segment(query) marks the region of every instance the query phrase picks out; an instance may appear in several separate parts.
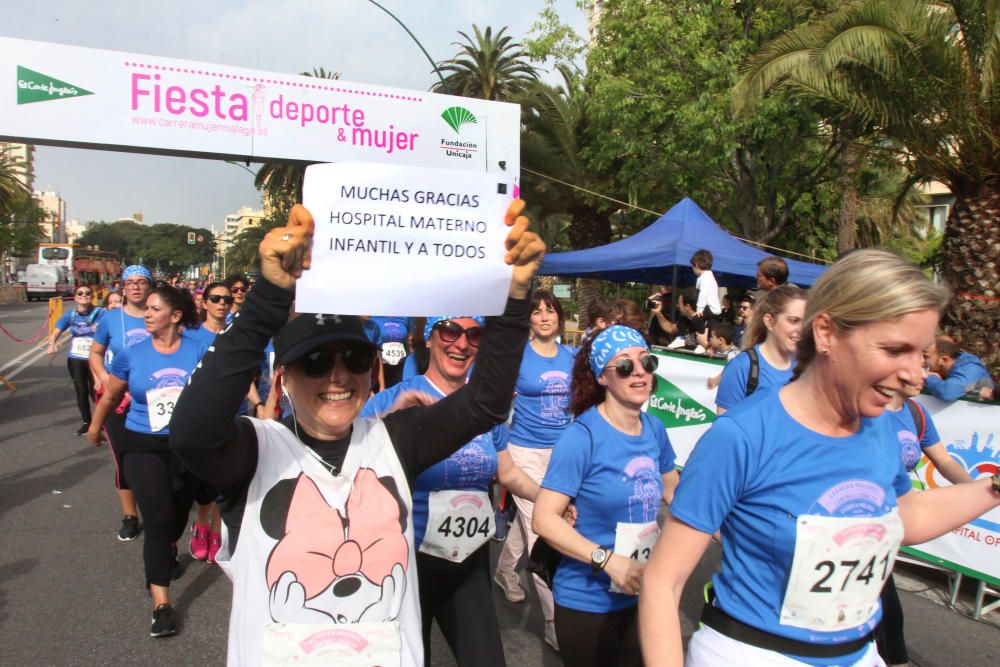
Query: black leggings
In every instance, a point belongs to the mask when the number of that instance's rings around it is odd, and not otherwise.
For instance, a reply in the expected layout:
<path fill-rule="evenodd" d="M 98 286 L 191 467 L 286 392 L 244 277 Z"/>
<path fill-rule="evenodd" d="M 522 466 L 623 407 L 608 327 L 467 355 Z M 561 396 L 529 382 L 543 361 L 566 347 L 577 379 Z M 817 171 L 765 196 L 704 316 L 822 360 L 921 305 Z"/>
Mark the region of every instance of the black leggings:
<path fill-rule="evenodd" d="M 120 413 L 113 409 L 108 415 L 104 427 L 109 443 L 109 448 L 112 454 L 115 465 L 115 481 L 117 490 L 130 490 L 124 468 L 124 453 L 127 447 L 127 436 L 125 426 L 127 416 L 125 412 Z"/>
<path fill-rule="evenodd" d="M 555 627 L 562 660 L 566 667 L 639 667 L 643 665 L 638 633 L 637 605 L 618 612 L 594 613 L 571 609 L 555 604 Z"/>
<path fill-rule="evenodd" d="M 436 619 L 460 667 L 488 667 L 505 665 L 503 648 L 492 598 L 489 559 L 489 541 L 461 563 L 455 563 L 418 552 L 416 556 L 420 594 L 426 667 L 431 664 L 430 641 L 432 619 Z"/>
<path fill-rule="evenodd" d="M 73 383 L 76 397 L 77 406 L 83 422 L 89 425 L 92 416 L 90 403 L 94 395 L 94 384 L 88 361 L 69 357 L 67 361 L 68 370 Z"/>
<path fill-rule="evenodd" d="M 908 656 L 903 631 L 904 619 L 902 606 L 895 586 L 892 573 L 884 584 L 881 594 L 882 612 L 882 621 L 876 632 L 877 643 L 880 655 L 890 665 L 908 663 Z"/>
<path fill-rule="evenodd" d="M 141 512 L 145 531 L 143 554 L 147 582 L 160 586 L 169 586 L 171 579 L 173 546 L 184 532 L 193 499 L 193 487 L 190 474 L 185 472 L 168 448 L 168 437 L 150 435 L 127 431 L 130 446 L 124 456 L 125 469 Z M 162 443 L 160 450 L 151 449 L 157 442 Z"/>

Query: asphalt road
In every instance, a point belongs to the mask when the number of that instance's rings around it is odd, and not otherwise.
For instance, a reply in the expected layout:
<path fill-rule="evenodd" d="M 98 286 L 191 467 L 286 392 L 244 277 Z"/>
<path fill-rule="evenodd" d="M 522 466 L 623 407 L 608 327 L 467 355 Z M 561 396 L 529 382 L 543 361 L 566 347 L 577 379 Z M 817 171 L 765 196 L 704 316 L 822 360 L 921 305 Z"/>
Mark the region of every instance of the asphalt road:
<path fill-rule="evenodd" d="M 231 587 L 218 568 L 182 556 L 185 573 L 171 588 L 182 631 L 175 638 L 155 640 L 148 638 L 150 603 L 144 590 L 140 540 L 123 544 L 115 539 L 121 515 L 113 488 L 113 464 L 108 450 L 90 447 L 83 438 L 72 435 L 79 424 L 63 352 L 54 359 L 28 345 L 15 343 L 0 331 L 0 374 L 11 376 L 18 390 L 12 395 L 0 386 L 0 665 L 45 665 L 224 664 Z M 905 612 L 912 663 L 924 667 L 1000 664 L 1000 613 L 994 612 L 978 623 L 967 616 L 972 594 L 965 590 L 959 612 L 943 607 L 943 579 L 923 569 L 896 570 Z M 560 659 L 541 640 L 542 620 L 531 591 L 527 603 L 511 605 L 494 589 L 508 665 L 560 665 Z M 17 337 L 29 337 L 39 329 L 46 313 L 46 304 L 0 305 L 0 323 Z M 682 604 L 685 634 L 690 634 L 701 611 L 700 589 L 718 563 L 719 552 L 714 546 L 692 577 Z M 446 644 L 438 633 L 431 644 L 434 665 L 454 665 Z"/>

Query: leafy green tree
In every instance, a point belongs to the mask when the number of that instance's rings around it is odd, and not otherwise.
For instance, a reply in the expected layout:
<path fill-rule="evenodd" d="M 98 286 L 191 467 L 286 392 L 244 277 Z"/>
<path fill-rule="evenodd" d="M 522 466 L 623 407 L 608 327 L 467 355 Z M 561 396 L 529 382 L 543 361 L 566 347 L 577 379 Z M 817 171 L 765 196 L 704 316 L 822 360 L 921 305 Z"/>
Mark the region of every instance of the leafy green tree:
<path fill-rule="evenodd" d="M 801 99 L 818 99 L 838 110 L 838 115 L 868 129 L 873 145 L 907 165 L 916 177 L 941 181 L 949 186 L 957 199 L 946 225 L 941 251 L 941 274 L 957 293 L 945 314 L 946 329 L 959 343 L 1000 368 L 1000 349 L 994 342 L 1000 323 L 1000 302 L 988 300 L 1000 297 L 1000 226 L 997 219 L 1000 208 L 1000 38 L 1000 4 L 994 0 L 881 0 L 860 0 L 844 3 L 839 10 L 806 23 L 768 43 L 753 59 L 740 86 L 739 96 L 750 101 L 794 94 Z"/>
<path fill-rule="evenodd" d="M 260 225 L 249 227 L 236 236 L 232 243 L 226 250 L 226 270 L 227 274 L 252 272 L 259 264 L 259 257 L 258 246 L 268 231 L 285 223 L 277 220 L 263 220 Z"/>
<path fill-rule="evenodd" d="M 214 236 L 211 230 L 182 225 L 170 224 L 144 225 L 129 221 L 111 223 L 101 222 L 91 223 L 80 237 L 78 243 L 85 246 L 97 246 L 102 249 L 118 253 L 125 263 L 143 263 L 153 268 L 159 267 L 163 273 L 177 273 L 188 267 L 211 262 L 214 255 Z M 190 231 L 203 240 L 192 245 L 186 242 Z"/>
<path fill-rule="evenodd" d="M 584 153 L 594 172 L 608 174 L 617 197 L 657 210 L 666 210 L 684 196 L 691 196 L 716 220 L 746 238 L 766 242 L 787 241 L 792 248 L 804 249 L 798 227 L 812 219 L 817 189 L 836 176 L 836 159 L 843 146 L 840 137 L 810 102 L 781 96 L 766 100 L 748 117 L 736 118 L 730 110 L 730 95 L 742 63 L 763 43 L 816 10 L 783 0 L 682 0 L 655 4 L 644 0 L 607 0 L 588 60 L 588 124 Z M 628 231 L 649 223 L 647 214 L 624 213 L 623 228 Z"/>
<path fill-rule="evenodd" d="M 473 25 L 474 39 L 463 31 L 458 32 L 465 41 L 453 43 L 459 48 L 458 53 L 451 59 L 439 65 L 439 70 L 444 73 L 444 84 L 437 82 L 432 88 L 432 92 L 445 93 L 494 101 L 508 101 L 513 99 L 531 82 L 538 78 L 537 69 L 529 63 L 529 55 L 520 43 L 514 41 L 512 37 L 504 34 L 508 28 L 502 28 L 494 35 L 490 26 L 483 33 L 478 26 Z"/>
<path fill-rule="evenodd" d="M 37 200 L 22 190 L 7 205 L 7 212 L 0 216 L 0 282 L 6 285 L 7 277 L 6 271 L 7 261 L 10 257 L 34 257 L 37 245 L 45 239 L 45 234 L 40 224 L 46 218 L 46 213 Z"/>

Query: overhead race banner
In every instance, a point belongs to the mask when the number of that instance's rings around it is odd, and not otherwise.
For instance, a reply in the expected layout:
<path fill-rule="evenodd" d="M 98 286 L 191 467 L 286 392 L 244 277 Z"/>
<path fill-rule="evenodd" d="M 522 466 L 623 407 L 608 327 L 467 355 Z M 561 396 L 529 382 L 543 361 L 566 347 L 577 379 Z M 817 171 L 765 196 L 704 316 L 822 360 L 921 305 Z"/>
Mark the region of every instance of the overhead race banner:
<path fill-rule="evenodd" d="M 677 464 L 683 466 L 701 435 L 708 429 L 715 416 L 715 389 L 707 389 L 706 380 L 722 371 L 721 362 L 655 349 L 653 353 L 659 356 L 658 387 L 645 408 L 664 422 L 677 456 Z M 960 400 L 952 403 L 946 403 L 922 394 L 917 399 L 932 417 L 944 445 L 953 458 L 960 462 L 974 479 L 992 476 L 1000 467 L 1000 406 Z M 902 550 L 952 569 L 1000 586 L 1000 507 L 935 540 Z M 950 485 L 924 456 L 911 475 L 916 491 Z"/>
<path fill-rule="evenodd" d="M 503 174 L 514 180 L 519 176 L 519 107 L 515 105 L 335 80 L 283 74 L 182 60 L 0 37 L 0 139 L 30 143 L 259 161 L 276 160 L 323 162 L 348 161 L 434 167 Z"/>
<path fill-rule="evenodd" d="M 503 221 L 514 190 L 513 182 L 491 174 L 478 174 L 452 170 L 349 163 L 312 165 L 305 170 L 304 203 L 313 215 L 316 226 L 312 252 L 312 268 L 303 274 L 296 287 L 296 309 L 302 312 L 410 316 L 426 316 L 450 313 L 497 315 L 504 311 L 512 270 L 503 260 L 506 250 L 503 244 L 508 230 Z M 345 276 L 364 276 L 363 286 Z"/>

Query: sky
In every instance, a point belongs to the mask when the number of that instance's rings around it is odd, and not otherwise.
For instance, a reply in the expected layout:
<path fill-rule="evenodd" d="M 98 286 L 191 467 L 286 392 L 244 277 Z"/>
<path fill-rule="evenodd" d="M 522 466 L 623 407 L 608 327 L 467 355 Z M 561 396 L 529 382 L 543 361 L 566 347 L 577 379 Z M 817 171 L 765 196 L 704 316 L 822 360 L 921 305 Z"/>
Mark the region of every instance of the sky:
<path fill-rule="evenodd" d="M 174 0 L 167 2 L 104 0 L 46 0 L 42 2 L 0 0 L 0 36 L 182 59 L 288 73 L 323 67 L 348 81 L 426 90 L 437 79 L 419 48 L 393 19 L 367 0 Z M 221 229 L 225 216 L 243 206 L 260 207 L 260 193 L 253 188 L 253 175 L 240 166 L 217 161 L 38 146 L 35 156 L 36 191 L 57 191 L 66 202 L 68 219 L 109 221 L 141 211 L 146 223 L 171 223 Z M 517 40 L 525 37 L 545 3 L 541 0 L 379 0 L 381 4 L 403 21 L 437 62 L 454 56 L 460 30 L 471 34 L 472 26 L 504 28 Z M 574 0 L 557 0 L 555 6 L 563 20 L 585 37 L 587 17 Z"/>

